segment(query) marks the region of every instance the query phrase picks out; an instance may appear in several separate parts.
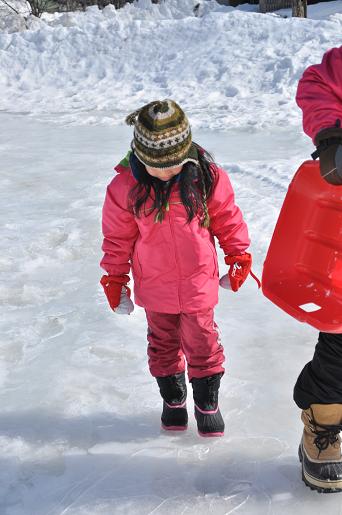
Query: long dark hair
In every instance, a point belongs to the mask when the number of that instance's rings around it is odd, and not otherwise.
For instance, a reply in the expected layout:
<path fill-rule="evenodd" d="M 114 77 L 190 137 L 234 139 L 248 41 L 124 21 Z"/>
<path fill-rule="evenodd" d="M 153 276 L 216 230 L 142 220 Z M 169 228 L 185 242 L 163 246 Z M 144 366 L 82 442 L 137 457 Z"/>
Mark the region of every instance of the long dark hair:
<path fill-rule="evenodd" d="M 155 222 L 161 222 L 164 218 L 165 213 L 169 208 L 169 199 L 172 188 L 176 181 L 179 180 L 180 196 L 187 213 L 187 224 L 198 214 L 200 217 L 200 224 L 204 227 L 209 227 L 210 221 L 207 206 L 207 201 L 211 196 L 215 180 L 215 171 L 211 165 L 214 163 L 213 157 L 206 151 L 194 143 L 198 151 L 198 162 L 197 166 L 194 162 L 188 162 L 184 164 L 181 173 L 166 182 L 151 176 L 147 171 L 144 164 L 135 158 L 134 165 L 137 170 L 134 174 L 139 182 L 130 190 L 129 201 L 130 210 L 138 217 L 151 215 L 155 211 Z M 149 197 L 153 200 L 152 207 L 147 210 L 145 205 Z"/>

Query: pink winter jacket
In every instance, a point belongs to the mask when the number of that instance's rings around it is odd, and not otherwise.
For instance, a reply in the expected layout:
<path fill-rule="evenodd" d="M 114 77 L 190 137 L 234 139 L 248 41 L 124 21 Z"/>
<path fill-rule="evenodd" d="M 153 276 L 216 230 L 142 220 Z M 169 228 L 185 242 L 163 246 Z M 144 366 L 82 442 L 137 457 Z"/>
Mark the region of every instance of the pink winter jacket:
<path fill-rule="evenodd" d="M 303 127 L 305 132 L 312 138 L 314 143 L 318 132 L 326 128 L 342 126 L 342 45 L 341 47 L 332 49 L 325 53 L 321 64 L 313 65 L 307 68 L 299 82 L 296 99 L 297 103 L 303 112 Z"/>
<path fill-rule="evenodd" d="M 127 160 L 115 168 L 117 174 L 108 186 L 103 209 L 103 229 L 104 239 L 102 248 L 105 253 L 100 265 L 110 275 L 120 275 L 129 273 L 131 265 L 134 281 L 134 291 L 135 303 L 149 310 L 163 313 L 197 312 L 214 307 L 218 301 L 218 288 L 219 284 L 217 254 L 215 249 L 214 236 L 218 237 L 219 243 L 225 254 L 235 255 L 243 253 L 249 245 L 248 231 L 240 210 L 235 204 L 233 190 L 227 174 L 215 165 L 216 181 L 212 196 L 208 202 L 208 209 L 210 217 L 210 230 L 201 227 L 197 216 L 188 225 L 186 211 L 180 199 L 179 188 L 175 182 L 170 198 L 170 207 L 161 223 L 154 223 L 154 213 L 150 216 L 135 217 L 128 208 L 128 196 L 131 189 L 137 182 L 132 173 Z"/>

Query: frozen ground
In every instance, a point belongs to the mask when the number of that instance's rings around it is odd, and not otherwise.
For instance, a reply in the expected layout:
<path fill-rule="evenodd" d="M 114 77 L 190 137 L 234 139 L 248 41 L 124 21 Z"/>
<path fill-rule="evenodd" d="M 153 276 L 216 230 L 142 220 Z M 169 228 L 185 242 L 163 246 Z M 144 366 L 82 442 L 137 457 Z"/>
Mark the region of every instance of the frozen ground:
<path fill-rule="evenodd" d="M 116 316 L 108 309 L 98 286 L 100 250 L 100 213 L 105 187 L 112 175 L 112 165 L 124 154 L 130 140 L 130 129 L 114 127 L 65 127 L 36 121 L 28 117 L 1 114 L 0 123 L 6 130 L 0 145 L 2 168 L 0 217 L 2 225 L 0 263 L 4 278 L 1 288 L 1 320 L 0 513 L 4 515 L 221 514 L 237 513 L 246 515 L 287 514 L 341 514 L 341 497 L 314 494 L 301 483 L 297 451 L 301 428 L 298 411 L 291 400 L 293 384 L 302 365 L 311 358 L 317 332 L 285 315 L 264 299 L 251 279 L 238 295 L 223 290 L 216 313 L 226 351 L 228 372 L 223 380 L 221 403 L 227 428 L 225 438 L 207 441 L 198 437 L 192 415 L 188 432 L 182 435 L 164 434 L 159 429 L 161 403 L 156 386 L 147 369 L 144 313 L 138 307 L 130 317 Z M 217 160 L 230 171 L 237 198 L 249 223 L 256 263 L 255 270 L 259 275 L 269 238 L 289 180 L 299 162 L 306 158 L 312 146 L 299 131 L 271 130 L 264 132 L 195 132 L 195 139 L 214 152 Z M 221 271 L 226 271 L 220 253 Z"/>

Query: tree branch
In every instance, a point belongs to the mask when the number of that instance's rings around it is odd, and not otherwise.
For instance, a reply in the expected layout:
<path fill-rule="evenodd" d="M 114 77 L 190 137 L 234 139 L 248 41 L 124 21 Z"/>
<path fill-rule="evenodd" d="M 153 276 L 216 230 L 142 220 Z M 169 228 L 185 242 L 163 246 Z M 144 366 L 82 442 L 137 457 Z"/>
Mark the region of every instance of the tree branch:
<path fill-rule="evenodd" d="M 17 15 L 20 15 L 19 11 L 18 11 L 11 5 L 5 0 L 0 0 L 0 2 L 4 4 L 9 8 L 14 11 Z"/>

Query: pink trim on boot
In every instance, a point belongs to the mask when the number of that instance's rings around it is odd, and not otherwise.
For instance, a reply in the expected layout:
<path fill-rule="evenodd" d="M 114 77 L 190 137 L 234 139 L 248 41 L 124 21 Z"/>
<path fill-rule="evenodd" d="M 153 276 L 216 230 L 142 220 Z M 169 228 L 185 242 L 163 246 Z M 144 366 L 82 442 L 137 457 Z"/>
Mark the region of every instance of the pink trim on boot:
<path fill-rule="evenodd" d="M 186 408 L 186 402 L 185 400 L 182 404 L 172 405 L 170 404 L 165 401 L 164 401 L 167 406 L 172 409 L 182 408 Z"/>
<path fill-rule="evenodd" d="M 214 410 L 203 410 L 200 408 L 195 404 L 195 408 L 201 413 L 205 415 L 208 414 L 215 414 L 217 413 L 219 408 L 218 407 Z"/>
<path fill-rule="evenodd" d="M 183 431 L 187 430 L 188 426 L 187 425 L 183 426 L 165 426 L 162 422 L 161 427 L 162 429 L 168 431 Z"/>
<path fill-rule="evenodd" d="M 201 437 L 220 437 L 224 436 L 224 432 L 208 433 L 201 433 L 199 430 L 198 433 Z"/>

